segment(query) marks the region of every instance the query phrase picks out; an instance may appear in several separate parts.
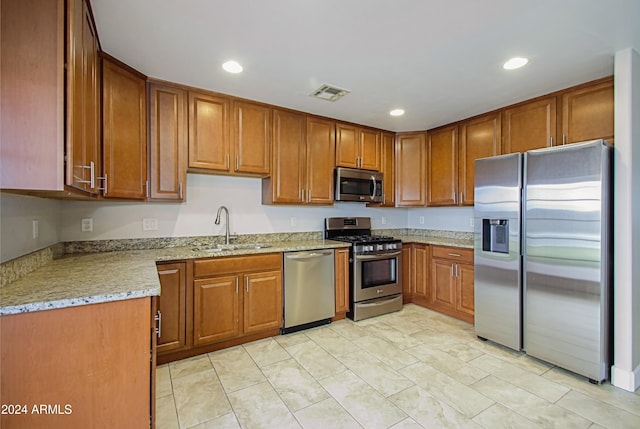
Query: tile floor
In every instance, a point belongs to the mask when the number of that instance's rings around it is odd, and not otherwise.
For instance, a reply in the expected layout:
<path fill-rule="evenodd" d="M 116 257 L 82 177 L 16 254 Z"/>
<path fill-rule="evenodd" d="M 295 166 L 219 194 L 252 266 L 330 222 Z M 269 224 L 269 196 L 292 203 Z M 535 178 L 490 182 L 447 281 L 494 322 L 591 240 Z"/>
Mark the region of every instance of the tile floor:
<path fill-rule="evenodd" d="M 640 428 L 640 392 L 630 393 L 606 384 L 600 386 L 592 385 L 585 379 L 520 353 L 477 339 L 471 325 L 414 305 L 406 305 L 402 311 L 355 323 L 347 320 L 293 334 L 271 338 L 157 367 L 157 428 L 245 428 L 303 428 L 307 429 L 364 428 L 595 428 Z"/>

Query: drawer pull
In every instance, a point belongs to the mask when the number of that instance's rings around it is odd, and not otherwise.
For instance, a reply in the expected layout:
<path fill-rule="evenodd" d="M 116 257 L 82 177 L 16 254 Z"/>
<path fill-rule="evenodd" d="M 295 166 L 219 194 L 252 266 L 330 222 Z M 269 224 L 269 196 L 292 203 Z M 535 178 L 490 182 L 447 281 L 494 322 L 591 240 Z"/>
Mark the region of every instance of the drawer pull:
<path fill-rule="evenodd" d="M 449 253 L 449 256 L 455 257 L 459 257 L 462 255 L 455 253 Z"/>

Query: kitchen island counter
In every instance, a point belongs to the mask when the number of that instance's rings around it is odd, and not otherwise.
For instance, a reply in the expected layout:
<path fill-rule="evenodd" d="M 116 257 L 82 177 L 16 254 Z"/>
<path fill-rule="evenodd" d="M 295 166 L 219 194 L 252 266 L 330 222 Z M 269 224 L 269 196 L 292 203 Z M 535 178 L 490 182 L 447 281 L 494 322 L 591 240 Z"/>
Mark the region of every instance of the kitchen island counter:
<path fill-rule="evenodd" d="M 302 240 L 297 241 L 269 242 L 268 247 L 254 248 L 244 248 L 214 252 L 194 250 L 194 246 L 172 247 L 157 249 L 70 254 L 57 259 L 53 259 L 31 272 L 0 288 L 0 315 L 14 314 L 136 298 L 160 295 L 161 291 L 155 262 L 280 252 L 302 250 L 346 247 L 345 243 L 327 240 Z"/>

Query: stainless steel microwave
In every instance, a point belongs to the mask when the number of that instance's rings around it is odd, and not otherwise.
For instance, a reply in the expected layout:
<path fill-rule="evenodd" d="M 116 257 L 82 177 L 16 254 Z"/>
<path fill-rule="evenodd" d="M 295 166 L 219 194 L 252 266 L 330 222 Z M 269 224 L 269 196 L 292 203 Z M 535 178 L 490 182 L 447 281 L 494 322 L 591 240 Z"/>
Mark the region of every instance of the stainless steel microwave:
<path fill-rule="evenodd" d="M 375 171 L 356 169 L 339 167 L 335 169 L 335 201 L 342 201 L 369 202 L 383 202 L 383 174 L 379 172 Z"/>

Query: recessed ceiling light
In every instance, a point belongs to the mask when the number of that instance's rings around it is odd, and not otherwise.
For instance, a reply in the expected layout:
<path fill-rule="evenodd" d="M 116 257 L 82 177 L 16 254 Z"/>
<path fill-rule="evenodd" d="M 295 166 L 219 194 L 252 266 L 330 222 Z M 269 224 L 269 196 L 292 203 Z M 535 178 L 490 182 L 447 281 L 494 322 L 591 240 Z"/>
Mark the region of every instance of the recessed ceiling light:
<path fill-rule="evenodd" d="M 503 68 L 507 70 L 511 70 L 519 68 L 527 64 L 528 63 L 528 59 L 523 57 L 515 57 L 510 59 L 503 64 Z"/>
<path fill-rule="evenodd" d="M 392 116 L 400 116 L 404 115 L 405 111 L 402 109 L 394 109 L 389 112 L 389 114 Z"/>
<path fill-rule="evenodd" d="M 235 74 L 240 73 L 243 71 L 243 67 L 237 62 L 233 60 L 229 60 L 231 61 L 224 62 L 222 66 L 224 70 L 230 73 L 234 73 Z"/>

